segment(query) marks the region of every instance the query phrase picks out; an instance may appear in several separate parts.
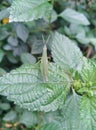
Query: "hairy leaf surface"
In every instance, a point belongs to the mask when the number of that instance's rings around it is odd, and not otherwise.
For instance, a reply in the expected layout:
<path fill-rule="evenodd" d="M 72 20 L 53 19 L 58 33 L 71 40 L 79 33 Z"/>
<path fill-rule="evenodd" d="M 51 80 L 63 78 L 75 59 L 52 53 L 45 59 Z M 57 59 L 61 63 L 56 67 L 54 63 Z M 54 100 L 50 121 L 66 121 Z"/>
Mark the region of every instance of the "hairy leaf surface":
<path fill-rule="evenodd" d="M 41 126 L 42 127 L 38 130 L 63 130 L 63 129 L 60 124 L 56 122 L 51 122 L 53 123 L 46 124 Z"/>
<path fill-rule="evenodd" d="M 10 8 L 10 14 L 9 21 L 11 22 L 15 21 L 16 22 L 21 21 L 19 22 L 23 21 L 21 22 L 26 21 L 32 21 L 40 18 L 49 17 L 50 14 L 52 10 L 52 5 L 48 3 L 48 0 L 26 0 L 28 1 L 24 0 L 14 0 L 11 7 Z"/>
<path fill-rule="evenodd" d="M 81 98 L 81 103 L 79 104 L 81 104 L 80 108 L 81 108 L 80 112 L 81 116 L 81 122 L 82 120 L 80 127 L 81 125 L 82 130 L 96 130 L 96 97 L 90 97 L 90 98 L 86 96 L 83 96 L 82 100 Z"/>
<path fill-rule="evenodd" d="M 13 101 L 17 104 L 24 108 L 26 108 L 30 110 L 33 110 L 46 111 L 46 112 L 51 110 L 54 111 L 59 108 L 61 108 L 64 102 L 65 98 L 69 91 L 69 79 L 60 68 L 54 64 L 50 64 L 49 67 L 49 69 L 48 82 L 43 82 L 43 80 L 41 77 L 40 71 L 39 70 L 40 66 L 38 65 L 27 65 L 23 66 L 20 68 L 11 72 L 0 78 L 0 94 L 7 96 L 8 99 Z"/>
<path fill-rule="evenodd" d="M 71 95 L 70 96 L 66 101 L 64 107 L 63 105 L 62 113 L 63 117 L 62 120 L 63 118 L 62 122 L 64 129 L 65 130 L 78 130 L 80 123 L 80 108 L 79 110 L 80 102 L 80 96 L 78 96 L 75 92 Z"/>
<path fill-rule="evenodd" d="M 56 32 L 54 37 L 53 39 L 52 50 L 52 54 L 54 61 L 64 69 L 67 71 L 71 70 L 69 69 L 75 69 L 76 71 L 76 67 L 78 70 L 81 66 L 80 67 L 81 63 L 82 54 L 80 50 L 74 42 L 64 35 L 62 35 Z"/>
<path fill-rule="evenodd" d="M 90 83 L 88 82 L 96 84 L 96 62 L 92 60 L 87 60 L 89 59 L 84 58 L 84 61 L 82 69 L 81 74 L 80 74 L 83 81 L 83 82 Z"/>

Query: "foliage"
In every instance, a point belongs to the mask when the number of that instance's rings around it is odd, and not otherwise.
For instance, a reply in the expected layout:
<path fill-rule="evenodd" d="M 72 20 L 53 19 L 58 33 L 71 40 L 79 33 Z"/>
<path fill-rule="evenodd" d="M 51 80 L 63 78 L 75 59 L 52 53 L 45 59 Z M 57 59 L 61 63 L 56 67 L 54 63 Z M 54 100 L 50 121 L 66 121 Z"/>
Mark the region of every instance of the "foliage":
<path fill-rule="evenodd" d="M 95 10 L 96 6 L 95 1 L 83 1 L 75 0 L 72 1 L 54 0 L 3 0 L 0 6 L 1 11 L 0 14 L 1 25 L 0 23 L 0 68 L 0 95 L 2 95 L 0 101 L 0 124 L 1 129 L 5 130 L 17 128 L 17 129 L 48 130 L 53 130 L 57 129 L 64 130 L 96 130 L 96 100 L 96 87 L 96 62 L 95 58 L 96 44 L 96 33 L 95 26 L 96 28 L 95 14 Z M 94 58 L 90 59 L 88 58 L 94 57 Z"/>

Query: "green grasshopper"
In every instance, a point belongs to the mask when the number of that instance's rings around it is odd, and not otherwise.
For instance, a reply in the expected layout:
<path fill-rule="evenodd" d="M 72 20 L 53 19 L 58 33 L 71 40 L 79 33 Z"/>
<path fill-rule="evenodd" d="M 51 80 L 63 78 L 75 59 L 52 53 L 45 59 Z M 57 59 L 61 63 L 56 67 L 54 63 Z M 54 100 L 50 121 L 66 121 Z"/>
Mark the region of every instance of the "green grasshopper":
<path fill-rule="evenodd" d="M 41 72 L 44 82 L 48 81 L 48 61 L 47 52 L 47 48 L 46 44 L 48 43 L 49 37 L 48 38 L 46 43 L 43 36 L 42 36 L 44 44 L 43 51 L 41 59 L 41 63 L 40 66 Z"/>

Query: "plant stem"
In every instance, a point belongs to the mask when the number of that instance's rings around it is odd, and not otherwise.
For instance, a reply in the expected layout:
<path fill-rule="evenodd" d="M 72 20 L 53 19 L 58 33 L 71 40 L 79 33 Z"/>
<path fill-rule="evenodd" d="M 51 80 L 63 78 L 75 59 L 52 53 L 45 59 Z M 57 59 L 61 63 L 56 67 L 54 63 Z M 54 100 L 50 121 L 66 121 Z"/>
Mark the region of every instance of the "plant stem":
<path fill-rule="evenodd" d="M 79 1 L 75 0 L 75 8 L 77 11 L 77 2 Z"/>
<path fill-rule="evenodd" d="M 50 14 L 49 21 L 49 27 L 51 23 L 52 13 L 54 4 L 54 0 L 51 0 L 52 10 Z"/>

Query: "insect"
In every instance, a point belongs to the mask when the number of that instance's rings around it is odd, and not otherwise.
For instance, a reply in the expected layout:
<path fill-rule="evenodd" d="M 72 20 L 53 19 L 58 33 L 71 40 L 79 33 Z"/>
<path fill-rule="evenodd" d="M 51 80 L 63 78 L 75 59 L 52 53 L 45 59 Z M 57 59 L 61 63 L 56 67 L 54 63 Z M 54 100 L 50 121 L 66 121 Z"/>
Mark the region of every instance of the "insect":
<path fill-rule="evenodd" d="M 40 66 L 41 72 L 44 82 L 48 81 L 48 63 L 47 50 L 47 44 L 46 46 L 47 42 L 48 44 L 49 36 L 46 43 L 43 36 L 42 36 L 44 44 L 43 51 L 41 59 L 41 63 Z"/>

